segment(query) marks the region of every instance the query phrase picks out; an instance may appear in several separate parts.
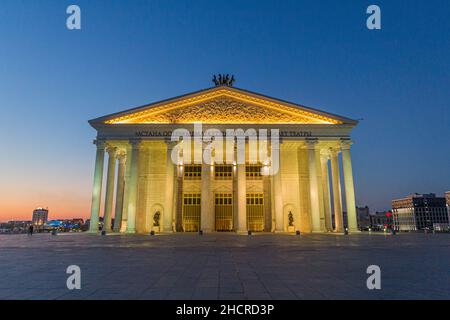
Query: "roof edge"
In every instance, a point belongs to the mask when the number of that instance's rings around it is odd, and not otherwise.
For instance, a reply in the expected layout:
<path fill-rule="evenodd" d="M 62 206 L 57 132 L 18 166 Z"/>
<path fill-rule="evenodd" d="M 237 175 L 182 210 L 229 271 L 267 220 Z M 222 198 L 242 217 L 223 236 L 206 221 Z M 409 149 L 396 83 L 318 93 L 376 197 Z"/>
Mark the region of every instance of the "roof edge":
<path fill-rule="evenodd" d="M 207 92 L 226 88 L 226 89 L 246 94 L 254 95 L 269 100 L 287 105 L 296 108 L 302 109 L 309 112 L 315 113 L 340 121 L 344 124 L 356 126 L 359 122 L 359 121 L 335 114 L 323 111 L 318 109 L 292 102 L 262 94 L 244 89 L 222 85 L 208 88 L 184 94 L 170 98 L 157 101 L 128 109 L 103 116 L 88 120 L 88 123 L 95 128 L 94 124 L 104 123 L 105 121 L 113 119 L 119 116 L 127 115 L 131 113 L 138 112 L 150 107 L 155 107 L 166 103 L 184 99 L 193 96 Z"/>

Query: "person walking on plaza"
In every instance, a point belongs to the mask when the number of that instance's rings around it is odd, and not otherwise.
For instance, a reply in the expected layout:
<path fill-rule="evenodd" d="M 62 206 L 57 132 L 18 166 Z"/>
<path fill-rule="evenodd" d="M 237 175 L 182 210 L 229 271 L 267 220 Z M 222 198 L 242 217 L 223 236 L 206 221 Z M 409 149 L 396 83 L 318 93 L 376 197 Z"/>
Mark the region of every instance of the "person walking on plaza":
<path fill-rule="evenodd" d="M 30 225 L 29 230 L 29 235 L 33 235 L 34 228 L 33 225 Z"/>

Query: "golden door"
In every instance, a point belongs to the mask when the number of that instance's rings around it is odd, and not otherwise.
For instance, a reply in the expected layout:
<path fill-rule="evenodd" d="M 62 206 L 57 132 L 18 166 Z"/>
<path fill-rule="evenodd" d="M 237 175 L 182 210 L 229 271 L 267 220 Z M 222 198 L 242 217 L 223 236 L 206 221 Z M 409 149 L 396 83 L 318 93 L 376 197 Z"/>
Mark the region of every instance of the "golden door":
<path fill-rule="evenodd" d="M 183 212 L 182 220 L 183 230 L 186 232 L 195 232 L 199 231 L 200 227 L 201 207 L 201 194 L 195 193 L 184 193 L 183 196 L 183 209 L 182 214 Z"/>
<path fill-rule="evenodd" d="M 260 232 L 264 231 L 264 193 L 247 193 L 246 198 L 246 205 L 247 223 L 247 227 L 249 231 L 256 232 Z"/>
<path fill-rule="evenodd" d="M 233 231 L 233 210 L 232 193 L 216 193 L 215 196 L 215 221 L 216 231 Z"/>

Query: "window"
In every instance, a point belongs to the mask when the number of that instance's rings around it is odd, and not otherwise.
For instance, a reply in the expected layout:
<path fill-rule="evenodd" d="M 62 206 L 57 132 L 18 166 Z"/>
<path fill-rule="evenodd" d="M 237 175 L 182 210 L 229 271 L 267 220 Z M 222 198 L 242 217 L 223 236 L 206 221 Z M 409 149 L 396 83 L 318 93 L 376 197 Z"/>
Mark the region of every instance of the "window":
<path fill-rule="evenodd" d="M 232 194 L 224 193 L 217 193 L 215 196 L 215 205 L 218 206 L 228 205 L 232 205 Z"/>
<path fill-rule="evenodd" d="M 193 193 L 187 193 L 183 195 L 183 200 L 185 205 L 192 205 L 196 206 L 197 205 L 201 205 L 201 194 Z"/>
<path fill-rule="evenodd" d="M 215 172 L 215 179 L 219 180 L 223 180 L 232 179 L 233 173 L 233 166 L 231 165 L 225 165 L 219 164 L 214 166 L 216 167 L 214 168 Z"/>
<path fill-rule="evenodd" d="M 246 168 L 246 175 L 247 179 L 252 180 L 261 179 L 262 177 L 261 171 L 262 169 L 262 165 L 258 164 L 247 164 L 245 170 Z"/>
<path fill-rule="evenodd" d="M 264 195 L 261 193 L 247 193 L 246 197 L 246 201 L 247 205 L 263 205 L 264 203 Z"/>
<path fill-rule="evenodd" d="M 201 165 L 185 165 L 184 168 L 184 178 L 188 180 L 197 180 L 201 179 Z"/>

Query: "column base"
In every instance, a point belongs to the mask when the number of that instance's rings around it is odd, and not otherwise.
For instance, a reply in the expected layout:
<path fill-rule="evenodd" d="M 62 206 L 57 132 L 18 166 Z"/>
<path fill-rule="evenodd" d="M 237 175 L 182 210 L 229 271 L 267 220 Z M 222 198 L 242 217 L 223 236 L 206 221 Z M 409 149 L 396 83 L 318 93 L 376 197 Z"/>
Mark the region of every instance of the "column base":
<path fill-rule="evenodd" d="M 136 232 L 136 230 L 134 229 L 130 230 L 126 230 L 126 232 L 124 233 L 131 234 L 135 234 Z"/>
<path fill-rule="evenodd" d="M 167 225 L 169 226 L 164 226 L 161 231 L 161 232 L 168 233 L 172 233 L 173 231 L 172 225 Z"/>

